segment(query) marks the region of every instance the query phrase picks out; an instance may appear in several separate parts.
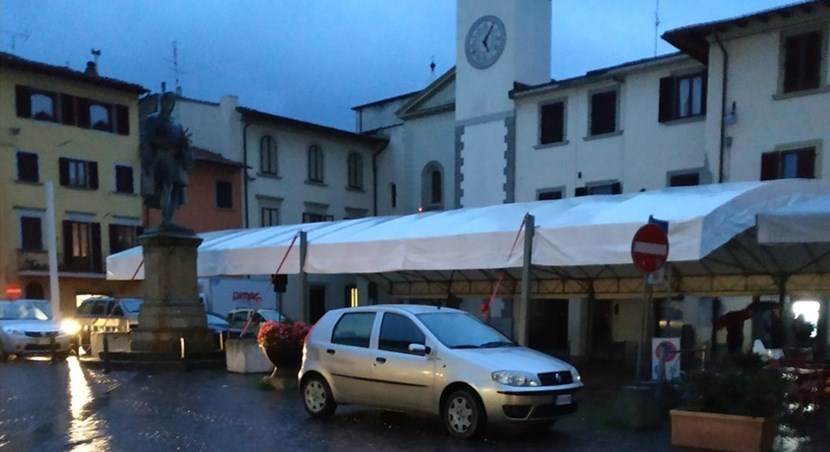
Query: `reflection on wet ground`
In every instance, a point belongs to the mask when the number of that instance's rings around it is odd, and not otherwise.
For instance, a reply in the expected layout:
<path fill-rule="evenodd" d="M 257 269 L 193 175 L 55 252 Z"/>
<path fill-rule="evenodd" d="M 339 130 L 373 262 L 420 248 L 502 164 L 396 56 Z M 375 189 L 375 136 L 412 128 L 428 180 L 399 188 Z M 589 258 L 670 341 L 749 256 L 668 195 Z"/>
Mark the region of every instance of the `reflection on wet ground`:
<path fill-rule="evenodd" d="M 106 374 L 97 369 L 85 367 L 72 357 L 65 362 L 57 363 L 17 360 L 0 364 L 0 450 L 67 451 L 254 450 L 316 451 L 370 449 L 386 451 L 433 450 L 562 450 L 671 451 L 669 424 L 652 431 L 630 431 L 608 425 L 613 403 L 620 384 L 618 376 L 585 372 L 586 397 L 577 415 L 562 420 L 551 430 L 533 435 L 511 432 L 491 432 L 481 440 L 470 442 L 456 441 L 448 437 L 440 421 L 432 417 L 385 412 L 357 407 L 339 407 L 333 418 L 322 422 L 309 419 L 296 392 L 263 391 L 259 383 L 262 375 L 238 375 L 219 370 L 156 373 L 119 371 Z M 828 440 L 826 413 L 793 413 L 785 416 L 776 445 L 779 451 L 824 451 Z"/>

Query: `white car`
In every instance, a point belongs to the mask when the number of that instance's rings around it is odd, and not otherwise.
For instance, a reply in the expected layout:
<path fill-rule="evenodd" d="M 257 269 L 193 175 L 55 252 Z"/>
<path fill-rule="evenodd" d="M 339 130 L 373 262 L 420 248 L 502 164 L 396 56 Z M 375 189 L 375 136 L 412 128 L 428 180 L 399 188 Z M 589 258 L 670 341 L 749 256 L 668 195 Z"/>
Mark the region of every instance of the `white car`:
<path fill-rule="evenodd" d="M 386 409 L 426 413 L 440 416 L 452 437 L 467 439 L 482 431 L 487 424 L 511 424 L 547 428 L 560 417 L 576 411 L 583 384 L 577 370 L 568 363 L 517 344 L 495 329 L 464 311 L 444 307 L 411 305 L 377 305 L 328 311 L 314 326 L 305 341 L 302 366 L 299 375 L 299 385 L 307 412 L 314 417 L 329 417 L 339 404 L 357 404 Z"/>
<path fill-rule="evenodd" d="M 35 305 L 24 301 L 1 301 L 0 306 L 0 361 L 5 361 L 9 355 L 25 356 L 36 355 L 50 356 L 54 351 L 56 358 L 65 359 L 71 351 L 73 346 L 72 341 L 77 331 L 77 327 L 73 328 L 71 322 L 67 322 L 62 328 L 57 322 L 49 319 L 48 315 Z"/>

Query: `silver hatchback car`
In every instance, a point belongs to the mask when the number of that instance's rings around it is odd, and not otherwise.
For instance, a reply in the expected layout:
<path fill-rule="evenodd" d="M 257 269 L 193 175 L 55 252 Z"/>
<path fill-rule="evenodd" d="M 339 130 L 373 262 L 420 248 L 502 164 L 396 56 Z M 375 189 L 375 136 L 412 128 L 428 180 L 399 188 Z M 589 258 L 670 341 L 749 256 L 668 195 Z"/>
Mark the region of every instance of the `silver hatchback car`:
<path fill-rule="evenodd" d="M 377 305 L 328 311 L 315 325 L 305 340 L 299 385 L 307 412 L 314 417 L 329 417 L 339 404 L 357 404 L 385 409 L 426 413 L 440 416 L 452 437 L 467 439 L 482 431 L 487 424 L 517 424 L 547 428 L 560 417 L 576 411 L 583 384 L 577 370 L 568 363 L 517 344 L 495 329 L 464 311 L 449 308 L 415 305 Z"/>

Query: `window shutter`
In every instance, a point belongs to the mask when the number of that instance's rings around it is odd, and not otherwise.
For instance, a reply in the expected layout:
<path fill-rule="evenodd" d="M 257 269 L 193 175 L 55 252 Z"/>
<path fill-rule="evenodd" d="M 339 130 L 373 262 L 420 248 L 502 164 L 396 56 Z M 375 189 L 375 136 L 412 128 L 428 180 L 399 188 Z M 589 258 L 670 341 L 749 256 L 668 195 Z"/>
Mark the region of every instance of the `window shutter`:
<path fill-rule="evenodd" d="M 69 160 L 65 158 L 59 158 L 59 178 L 61 186 L 69 186 Z"/>
<path fill-rule="evenodd" d="M 30 91 L 28 87 L 19 85 L 15 85 L 16 97 L 16 103 L 17 115 L 18 117 L 31 118 L 31 106 Z"/>
<path fill-rule="evenodd" d="M 588 193 L 587 187 L 577 187 L 575 190 L 575 196 L 578 197 L 582 196 L 586 196 Z"/>
<path fill-rule="evenodd" d="M 97 190 L 99 185 L 98 172 L 98 167 L 97 162 L 87 162 L 87 169 L 89 173 L 89 188 Z"/>
<path fill-rule="evenodd" d="M 807 148 L 809 149 L 804 149 L 798 152 L 797 175 L 798 178 L 815 178 L 815 165 L 816 153 L 815 148 Z"/>
<path fill-rule="evenodd" d="M 63 124 L 72 126 L 76 125 L 75 97 L 70 95 L 65 94 L 61 94 L 61 120 Z"/>
<path fill-rule="evenodd" d="M 91 128 L 90 119 L 90 103 L 89 99 L 79 97 L 76 98 L 77 108 L 77 126 L 84 128 Z"/>
<path fill-rule="evenodd" d="M 116 121 L 116 132 L 121 135 L 129 135 L 129 107 L 122 105 L 115 105 Z"/>
<path fill-rule="evenodd" d="M 113 224 L 108 224 L 109 240 L 109 246 L 110 254 L 113 254 L 119 251 L 118 240 L 118 226 Z"/>
<path fill-rule="evenodd" d="M 22 244 L 22 249 L 27 250 L 43 250 L 42 229 L 41 219 L 37 217 L 21 217 L 20 220 Z"/>
<path fill-rule="evenodd" d="M 101 234 L 100 223 L 90 223 L 91 228 L 91 248 L 92 266 L 92 270 L 96 272 L 102 272 L 102 257 Z"/>
<path fill-rule="evenodd" d="M 702 77 L 701 112 L 702 116 L 706 114 L 708 83 L 708 77 L 706 73 L 703 73 Z"/>
<path fill-rule="evenodd" d="M 762 153 L 761 164 L 761 181 L 779 179 L 778 171 L 780 154 L 778 152 Z"/>
<path fill-rule="evenodd" d="M 672 77 L 665 77 L 660 79 L 659 105 L 658 120 L 660 122 L 665 122 L 674 119 L 674 89 L 675 79 Z"/>
<path fill-rule="evenodd" d="M 72 235 L 72 222 L 70 221 L 64 220 L 62 225 L 63 233 L 63 261 L 65 269 L 71 269 L 72 257 L 73 242 Z"/>
<path fill-rule="evenodd" d="M 612 194 L 620 194 L 622 193 L 621 184 L 620 182 L 614 182 L 612 185 Z"/>

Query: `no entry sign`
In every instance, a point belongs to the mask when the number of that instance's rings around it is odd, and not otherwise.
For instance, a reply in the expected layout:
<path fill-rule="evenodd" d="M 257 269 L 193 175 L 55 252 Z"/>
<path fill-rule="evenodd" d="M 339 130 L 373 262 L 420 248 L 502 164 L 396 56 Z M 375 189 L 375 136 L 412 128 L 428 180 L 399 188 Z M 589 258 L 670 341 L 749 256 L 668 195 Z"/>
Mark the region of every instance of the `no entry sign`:
<path fill-rule="evenodd" d="M 633 262 L 640 270 L 646 273 L 653 273 L 662 267 L 666 261 L 668 255 L 669 247 L 667 235 L 661 227 L 656 224 L 650 223 L 639 228 L 632 239 L 631 252 Z"/>

